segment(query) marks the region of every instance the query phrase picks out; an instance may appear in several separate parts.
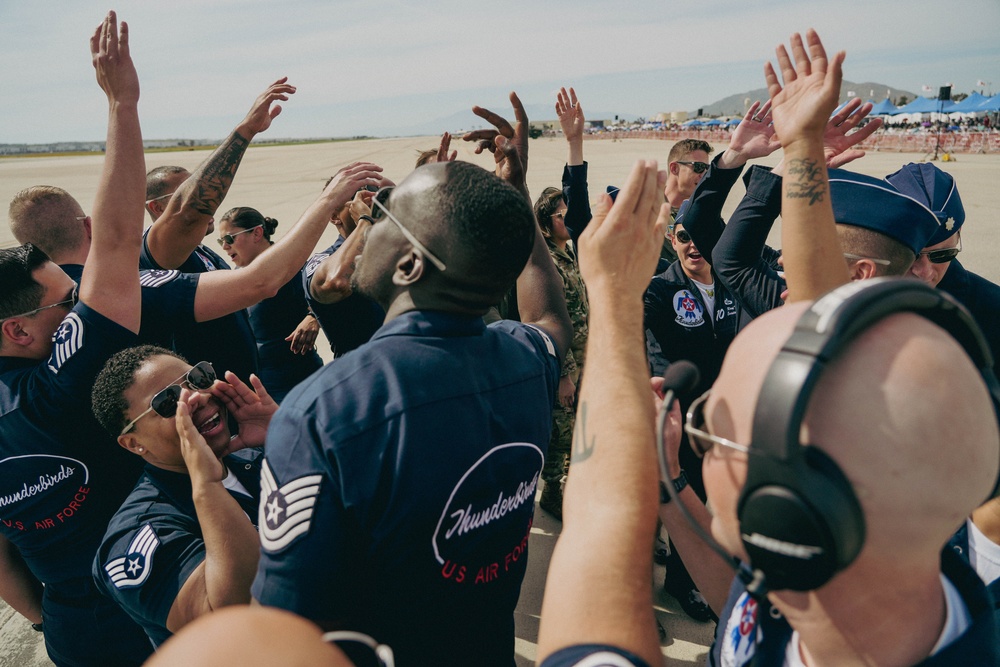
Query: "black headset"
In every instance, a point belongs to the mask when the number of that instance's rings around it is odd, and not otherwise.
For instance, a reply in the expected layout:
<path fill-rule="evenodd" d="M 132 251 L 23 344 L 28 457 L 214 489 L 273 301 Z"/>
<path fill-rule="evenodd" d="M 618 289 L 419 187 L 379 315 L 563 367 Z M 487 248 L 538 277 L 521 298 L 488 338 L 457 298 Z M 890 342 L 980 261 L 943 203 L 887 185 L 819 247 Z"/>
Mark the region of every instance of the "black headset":
<path fill-rule="evenodd" d="M 914 280 L 880 278 L 849 283 L 820 298 L 803 314 L 767 372 L 756 406 L 747 476 L 737 507 L 743 544 L 750 558 L 750 570 L 763 575 L 768 589 L 812 590 L 820 587 L 855 560 L 865 541 L 865 520 L 857 498 L 847 478 L 833 460 L 816 447 L 800 444 L 800 430 L 811 396 L 826 365 L 863 332 L 882 319 L 896 313 L 913 312 L 946 330 L 963 347 L 979 371 L 990 393 L 996 416 L 1000 422 L 1000 385 L 993 371 L 993 359 L 988 345 L 970 313 L 950 295 Z M 989 498 L 994 497 L 1000 487 L 999 477 Z"/>

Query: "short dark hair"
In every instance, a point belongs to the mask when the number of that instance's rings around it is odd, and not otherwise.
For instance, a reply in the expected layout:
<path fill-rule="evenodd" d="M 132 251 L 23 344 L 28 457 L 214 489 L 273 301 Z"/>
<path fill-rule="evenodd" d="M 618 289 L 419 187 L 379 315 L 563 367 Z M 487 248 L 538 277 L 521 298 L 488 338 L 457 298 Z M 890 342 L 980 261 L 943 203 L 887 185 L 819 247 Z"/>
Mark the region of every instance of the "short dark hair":
<path fill-rule="evenodd" d="M 146 179 L 146 200 L 148 201 L 167 194 L 168 186 L 166 182 L 167 177 L 180 173 L 186 173 L 189 171 L 181 166 L 159 166 L 147 172 Z"/>
<path fill-rule="evenodd" d="M 38 247 L 30 243 L 12 248 L 0 249 L 0 320 L 38 308 L 46 289 L 33 278 L 32 273 L 41 266 L 50 261 L 48 256 Z"/>
<path fill-rule="evenodd" d="M 439 225 L 443 225 L 451 241 L 447 257 L 462 257 L 465 265 L 476 268 L 477 274 L 501 294 L 507 290 L 524 268 L 532 250 L 536 233 L 536 221 L 530 205 L 523 195 L 508 183 L 482 168 L 468 162 L 454 161 L 445 163 L 446 177 L 437 188 L 439 195 L 435 204 L 428 212 Z"/>
<path fill-rule="evenodd" d="M 124 394 L 134 384 L 136 371 L 151 357 L 162 355 L 174 357 L 187 363 L 186 359 L 176 353 L 157 346 L 149 345 L 143 345 L 118 351 L 107 362 L 96 378 L 92 392 L 92 410 L 98 422 L 111 436 L 116 438 L 128 422 L 127 418 L 128 404 Z"/>
<path fill-rule="evenodd" d="M 842 252 L 854 254 L 866 258 L 884 259 L 891 263 L 887 266 L 876 263 L 876 276 L 904 276 L 913 263 L 916 256 L 907 246 L 886 235 L 867 228 L 841 223 L 836 225 Z"/>
<path fill-rule="evenodd" d="M 264 216 L 254 208 L 248 207 L 237 207 L 231 209 L 224 214 L 219 221 L 226 220 L 230 221 L 232 225 L 240 229 L 249 229 L 259 226 L 263 229 L 264 238 L 269 241 L 279 222 L 272 218 Z"/>
<path fill-rule="evenodd" d="M 549 187 L 544 189 L 534 204 L 533 210 L 537 221 L 543 233 L 548 237 L 552 235 L 552 216 L 563 201 L 563 194 L 561 189 L 554 187 Z"/>
<path fill-rule="evenodd" d="M 668 162 L 673 162 L 681 159 L 693 152 L 698 151 L 703 151 L 707 154 L 711 154 L 713 150 L 710 144 L 703 140 L 689 138 L 681 140 L 674 144 L 669 153 L 668 158 Z"/>

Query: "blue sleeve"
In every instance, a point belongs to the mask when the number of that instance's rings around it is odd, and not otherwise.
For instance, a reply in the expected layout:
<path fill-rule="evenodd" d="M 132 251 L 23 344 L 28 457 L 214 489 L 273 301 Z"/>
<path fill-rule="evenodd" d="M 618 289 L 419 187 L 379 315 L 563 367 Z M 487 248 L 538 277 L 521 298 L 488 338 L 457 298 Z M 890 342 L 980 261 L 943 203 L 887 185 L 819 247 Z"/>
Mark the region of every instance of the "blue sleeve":
<path fill-rule="evenodd" d="M 708 171 L 699 183 L 692 195 L 689 206 L 680 222 L 691 236 L 695 246 L 703 256 L 711 258 L 714 249 L 725 227 L 721 214 L 729 193 L 741 174 L 743 168 L 723 169 L 717 166 L 721 154 L 712 161 Z"/>
<path fill-rule="evenodd" d="M 356 591 L 358 573 L 363 571 L 364 538 L 344 499 L 342 475 L 328 433 L 320 433 L 325 427 L 309 413 L 287 403 L 275 415 L 269 428 L 261 474 L 260 508 L 258 524 L 262 548 L 257 573 L 251 589 L 252 596 L 264 605 L 282 608 L 314 620 L 335 622 L 347 615 Z"/>
<path fill-rule="evenodd" d="M 634 653 L 615 647 L 603 644 L 581 644 L 563 648 L 549 655 L 545 660 L 540 663 L 540 667 L 648 667 L 648 663 Z"/>
<path fill-rule="evenodd" d="M 662 372 L 670 362 L 669 357 L 671 351 L 669 347 L 671 321 L 676 318 L 672 301 L 673 296 L 668 288 L 665 279 L 658 277 L 654 277 L 644 295 L 644 323 L 647 341 L 647 356 L 652 372 Z"/>
<path fill-rule="evenodd" d="M 773 174 L 768 169 L 755 165 L 747 175 L 747 193 L 734 213 L 712 252 L 712 267 L 718 277 L 736 298 L 751 317 L 755 317 L 783 304 L 780 296 L 785 288 L 785 282 L 772 267 L 768 258 L 764 257 L 767 236 L 781 209 L 781 177 Z"/>
<path fill-rule="evenodd" d="M 144 344 L 152 344 L 171 349 L 173 342 L 173 332 L 182 324 L 195 324 L 194 305 L 200 274 L 182 273 L 176 270 L 145 270 L 140 272 L 140 283 L 142 295 L 142 308 L 139 341 Z"/>
<path fill-rule="evenodd" d="M 562 177 L 562 184 L 563 198 L 567 207 L 566 215 L 564 222 L 574 243 L 574 245 L 589 223 L 592 217 L 590 205 L 587 178 L 588 165 L 585 161 L 582 165 L 565 165 Z"/>
<path fill-rule="evenodd" d="M 204 543 L 196 520 L 179 512 L 165 512 L 135 527 L 110 534 L 102 545 L 94 564 L 94 574 L 104 592 L 117 602 L 130 616 L 145 627 L 153 626 L 166 631 L 167 618 L 180 590 L 194 571 L 205 559 Z"/>
<path fill-rule="evenodd" d="M 509 320 L 501 320 L 488 325 L 492 329 L 504 330 L 531 347 L 545 367 L 547 386 L 550 400 L 554 402 L 557 395 L 561 366 L 555 346 L 549 334 L 539 327 Z"/>

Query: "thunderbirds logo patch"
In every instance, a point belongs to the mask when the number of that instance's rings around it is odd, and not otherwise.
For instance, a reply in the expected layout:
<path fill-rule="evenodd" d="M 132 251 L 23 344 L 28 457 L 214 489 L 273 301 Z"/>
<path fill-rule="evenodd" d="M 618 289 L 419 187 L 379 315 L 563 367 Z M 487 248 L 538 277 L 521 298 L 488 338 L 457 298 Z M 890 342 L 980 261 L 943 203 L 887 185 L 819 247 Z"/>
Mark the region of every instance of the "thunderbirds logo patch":
<path fill-rule="evenodd" d="M 261 497 L 258 524 L 262 547 L 269 552 L 277 552 L 292 544 L 296 539 L 309 531 L 315 503 L 319 492 L 322 475 L 318 474 L 302 476 L 279 487 L 266 460 L 262 464 L 261 483 Z"/>
<path fill-rule="evenodd" d="M 676 322 L 682 326 L 687 327 L 695 327 L 704 323 L 704 311 L 702 306 L 692 293 L 686 289 L 676 292 L 673 297 L 672 302 L 676 315 Z"/>
<path fill-rule="evenodd" d="M 150 525 L 146 524 L 135 536 L 129 546 L 127 555 L 110 561 L 105 565 L 105 569 L 110 579 L 118 589 L 142 585 L 147 579 L 152 566 L 152 558 L 160 542 Z"/>
<path fill-rule="evenodd" d="M 159 287 L 172 281 L 179 275 L 179 271 L 175 270 L 146 270 L 140 272 L 140 286 L 154 288 Z"/>

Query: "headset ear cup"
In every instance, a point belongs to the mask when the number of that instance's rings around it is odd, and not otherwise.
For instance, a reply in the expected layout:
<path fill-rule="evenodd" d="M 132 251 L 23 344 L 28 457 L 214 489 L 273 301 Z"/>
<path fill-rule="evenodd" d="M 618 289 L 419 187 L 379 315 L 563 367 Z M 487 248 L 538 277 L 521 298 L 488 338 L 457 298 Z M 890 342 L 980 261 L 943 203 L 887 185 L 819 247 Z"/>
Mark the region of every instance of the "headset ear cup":
<path fill-rule="evenodd" d="M 751 465 L 758 469 L 756 477 L 771 480 L 767 483 L 746 487 L 739 508 L 741 537 L 752 567 L 765 573 L 769 589 L 807 591 L 819 588 L 853 561 L 864 543 L 865 529 L 863 514 L 849 482 L 833 461 L 816 447 L 804 447 L 802 458 L 790 466 L 771 461 L 752 461 Z"/>

